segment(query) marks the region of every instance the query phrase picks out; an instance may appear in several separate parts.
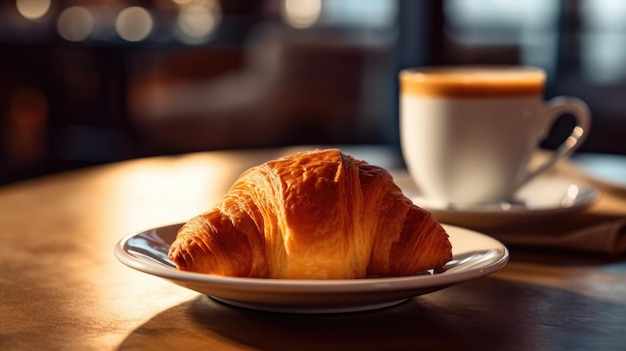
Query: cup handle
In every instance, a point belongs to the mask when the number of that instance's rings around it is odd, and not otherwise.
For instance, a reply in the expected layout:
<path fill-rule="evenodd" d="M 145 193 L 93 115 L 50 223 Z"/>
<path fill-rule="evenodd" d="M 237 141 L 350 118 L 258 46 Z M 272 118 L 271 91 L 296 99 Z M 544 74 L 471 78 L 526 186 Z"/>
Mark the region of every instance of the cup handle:
<path fill-rule="evenodd" d="M 571 134 L 567 138 L 558 148 L 553 151 L 547 161 L 537 167 L 533 170 L 529 172 L 522 182 L 521 186 L 550 168 L 559 160 L 568 156 L 581 146 L 588 134 L 591 126 L 591 115 L 587 104 L 581 100 L 571 97 L 556 97 L 546 102 L 546 122 L 550 124 L 546 125 L 546 129 L 550 128 L 556 119 L 565 114 L 570 114 L 574 116 L 576 121 L 576 125 L 572 130 Z"/>

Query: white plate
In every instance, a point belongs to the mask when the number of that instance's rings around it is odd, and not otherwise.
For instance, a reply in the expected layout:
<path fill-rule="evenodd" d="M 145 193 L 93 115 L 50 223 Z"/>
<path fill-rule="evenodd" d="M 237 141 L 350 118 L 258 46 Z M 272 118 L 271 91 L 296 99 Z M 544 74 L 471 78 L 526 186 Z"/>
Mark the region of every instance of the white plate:
<path fill-rule="evenodd" d="M 420 275 L 402 277 L 340 280 L 291 280 L 225 277 L 182 271 L 177 270 L 167 257 L 167 253 L 181 224 L 174 224 L 127 236 L 117 244 L 114 251 L 117 258 L 126 265 L 134 269 L 166 279 L 184 287 L 206 294 L 217 300 L 236 306 L 267 311 L 298 313 L 334 313 L 360 311 L 386 307 L 401 303 L 415 296 L 432 292 L 462 282 L 487 275 L 501 269 L 509 259 L 508 249 L 500 242 L 488 236 L 467 229 L 451 226 L 444 226 L 450 236 L 454 259 L 439 272 L 426 272 Z"/>
<path fill-rule="evenodd" d="M 517 192 L 512 201 L 489 205 L 466 207 L 453 207 L 430 203 L 418 195 L 410 196 L 415 204 L 431 212 L 439 221 L 473 228 L 486 229 L 509 226 L 566 215 L 581 211 L 589 207 L 599 199 L 600 193 L 598 189 L 591 185 L 579 180 L 555 176 L 543 176 L 531 181 Z"/>
<path fill-rule="evenodd" d="M 597 181 L 602 182 L 614 187 L 626 190 L 626 156 L 618 155 L 591 153 L 582 153 L 572 156 L 571 161 L 573 164 L 583 170 L 589 176 Z"/>

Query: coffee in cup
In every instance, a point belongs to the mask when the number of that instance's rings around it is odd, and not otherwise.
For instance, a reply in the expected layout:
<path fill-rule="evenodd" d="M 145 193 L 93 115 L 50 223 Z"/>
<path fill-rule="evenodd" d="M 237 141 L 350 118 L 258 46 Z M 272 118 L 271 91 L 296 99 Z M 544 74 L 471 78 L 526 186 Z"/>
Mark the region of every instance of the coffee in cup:
<path fill-rule="evenodd" d="M 580 146 L 589 131 L 591 120 L 587 104 L 575 98 L 561 96 L 544 103 L 543 95 L 546 75 L 540 68 L 517 66 L 455 66 L 417 68 L 402 70 L 399 75 L 400 91 L 400 135 L 402 152 L 409 172 L 425 199 L 432 203 L 462 206 L 497 203 L 508 200 L 520 186 L 551 167 L 560 159 L 567 157 Z M 576 125 L 567 139 L 540 165 L 530 170 L 530 160 L 548 134 L 557 118 L 566 114 L 572 114 L 576 120 Z"/>

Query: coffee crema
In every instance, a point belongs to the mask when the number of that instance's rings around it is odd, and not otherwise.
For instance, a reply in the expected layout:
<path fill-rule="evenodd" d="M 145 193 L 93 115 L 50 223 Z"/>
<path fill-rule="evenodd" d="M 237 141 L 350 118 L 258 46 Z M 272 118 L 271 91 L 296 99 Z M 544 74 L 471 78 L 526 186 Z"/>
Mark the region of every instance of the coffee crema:
<path fill-rule="evenodd" d="M 465 67 L 459 66 L 445 67 L 439 67 L 417 68 L 400 71 L 400 93 L 416 97 L 445 98 L 496 98 L 542 96 L 545 82 L 545 75 L 543 71 L 537 68 L 527 67 L 488 66 L 482 67 Z"/>

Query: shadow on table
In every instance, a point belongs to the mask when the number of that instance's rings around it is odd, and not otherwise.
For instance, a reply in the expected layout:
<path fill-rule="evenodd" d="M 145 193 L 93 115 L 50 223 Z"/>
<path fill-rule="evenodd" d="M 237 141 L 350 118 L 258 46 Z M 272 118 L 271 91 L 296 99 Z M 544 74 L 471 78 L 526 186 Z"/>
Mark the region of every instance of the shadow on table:
<path fill-rule="evenodd" d="M 623 332 L 623 317 L 626 313 L 626 306 L 599 300 L 556 289 L 519 283 L 488 277 L 468 282 L 437 292 L 415 298 L 398 306 L 380 310 L 341 314 L 311 314 L 307 315 L 261 312 L 227 306 L 203 296 L 165 310 L 138 328 L 123 341 L 118 350 L 148 349 L 155 350 L 185 349 L 254 350 L 336 350 L 355 349 L 364 350 L 473 349 L 526 350 L 531 349 L 567 349 L 573 346 L 607 350 L 618 349 L 626 343 L 626 336 Z"/>

